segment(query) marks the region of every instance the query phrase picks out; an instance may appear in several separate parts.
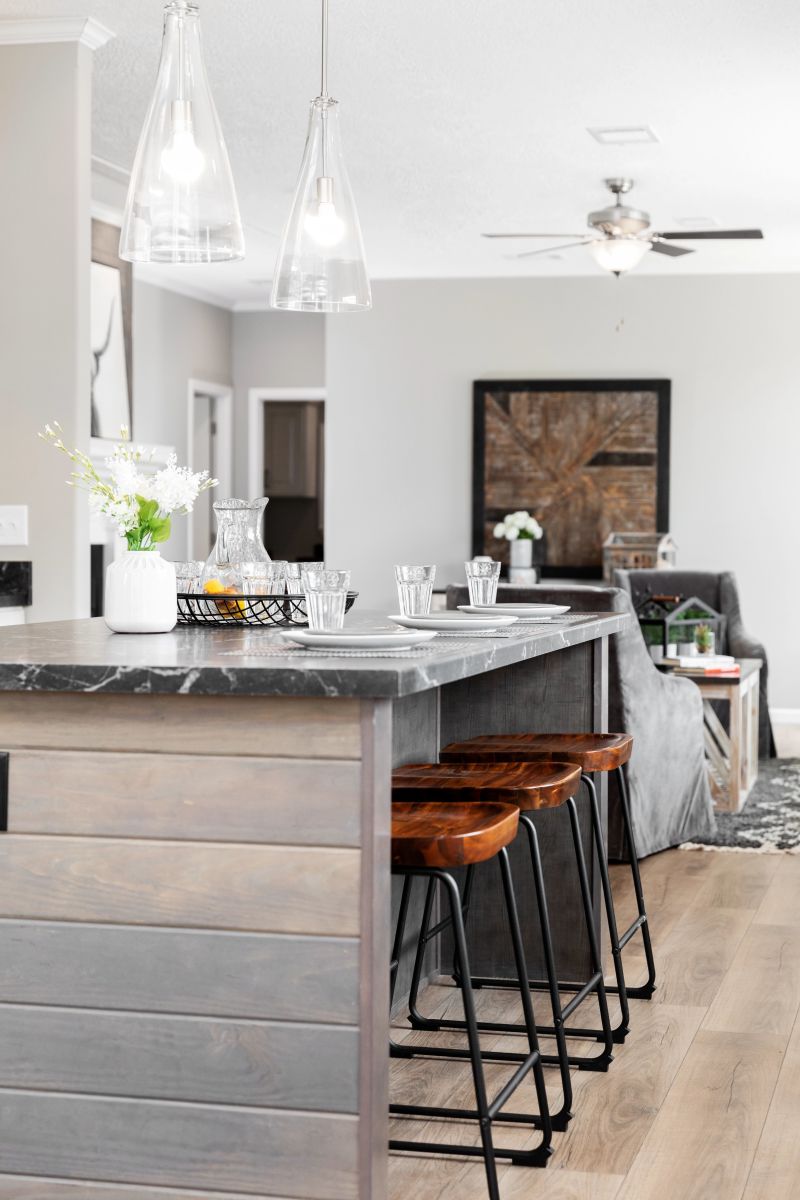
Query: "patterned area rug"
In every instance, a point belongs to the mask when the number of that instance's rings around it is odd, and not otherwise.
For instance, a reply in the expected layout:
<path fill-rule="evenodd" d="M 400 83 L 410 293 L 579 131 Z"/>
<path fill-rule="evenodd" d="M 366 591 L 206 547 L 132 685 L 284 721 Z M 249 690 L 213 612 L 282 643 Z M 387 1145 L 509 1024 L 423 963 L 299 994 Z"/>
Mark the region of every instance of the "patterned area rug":
<path fill-rule="evenodd" d="M 738 814 L 716 813 L 717 835 L 701 843 L 684 843 L 679 849 L 706 849 L 768 853 L 789 853 L 800 854 L 800 758 L 761 760 L 757 781 L 743 810 Z"/>

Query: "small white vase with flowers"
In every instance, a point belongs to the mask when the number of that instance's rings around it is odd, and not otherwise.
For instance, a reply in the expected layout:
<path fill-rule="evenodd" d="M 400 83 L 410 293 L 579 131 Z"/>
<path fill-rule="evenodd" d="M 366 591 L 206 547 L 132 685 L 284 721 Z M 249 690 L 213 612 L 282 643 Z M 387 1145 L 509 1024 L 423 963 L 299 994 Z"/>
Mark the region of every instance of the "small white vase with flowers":
<path fill-rule="evenodd" d="M 105 461 L 109 479 L 102 479 L 90 458 L 83 451 L 65 446 L 60 425 L 55 421 L 38 436 L 67 455 L 75 467 L 67 483 L 88 492 L 90 508 L 112 520 L 128 548 L 106 571 L 104 617 L 109 628 L 116 633 L 168 633 L 177 623 L 176 579 L 173 564 L 163 559 L 158 548 L 170 537 L 172 515 L 190 513 L 199 494 L 217 484 L 207 471 L 194 473 L 187 467 L 179 467 L 173 453 L 163 469 L 149 475 L 142 470 L 149 457 L 147 449 L 129 444 L 127 429 L 121 429 L 122 441 Z"/>
<path fill-rule="evenodd" d="M 532 566 L 533 543 L 543 537 L 544 531 L 538 521 L 528 511 L 520 510 L 504 516 L 503 521 L 496 524 L 493 531 L 495 538 L 508 540 L 509 546 L 510 567 L 509 576 L 511 582 L 536 582 L 535 572 Z"/>

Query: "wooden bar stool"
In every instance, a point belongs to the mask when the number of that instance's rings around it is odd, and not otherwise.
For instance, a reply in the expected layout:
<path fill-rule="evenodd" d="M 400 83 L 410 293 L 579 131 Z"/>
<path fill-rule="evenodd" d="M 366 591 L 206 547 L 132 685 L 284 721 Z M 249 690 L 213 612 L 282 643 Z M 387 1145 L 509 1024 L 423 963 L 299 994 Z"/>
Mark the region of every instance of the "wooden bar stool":
<path fill-rule="evenodd" d="M 580 767 L 584 784 L 589 795 L 592 830 L 597 854 L 617 984 L 606 986 L 606 990 L 619 996 L 621 1015 L 620 1023 L 614 1031 L 615 1042 L 623 1042 L 629 1031 L 629 1014 L 628 997 L 649 999 L 655 989 L 656 972 L 629 804 L 625 767 L 632 754 L 633 736 L 623 733 L 534 734 L 486 735 L 448 745 L 440 754 L 442 761 L 533 763 L 556 757 Z M 624 933 L 619 934 L 607 865 L 605 845 L 596 790 L 591 775 L 601 771 L 617 773 L 624 835 L 628 850 L 638 916 Z M 648 973 L 644 984 L 632 987 L 626 985 L 621 952 L 637 931 L 641 931 Z M 562 982 L 563 990 L 572 990 Z"/>
<path fill-rule="evenodd" d="M 555 1036 L 557 1055 L 542 1055 L 543 1064 L 559 1066 L 563 1097 L 560 1110 L 550 1116 L 554 1129 L 565 1129 L 571 1116 L 572 1088 L 569 1066 L 606 1071 L 612 1058 L 613 1039 L 606 999 L 600 951 L 594 928 L 592 902 L 574 798 L 580 786 L 580 768 L 569 763 L 541 762 L 533 764 L 429 764 L 400 767 L 393 772 L 393 799 L 409 802 L 435 798 L 441 806 L 450 797 L 462 804 L 466 801 L 478 805 L 488 799 L 514 804 L 519 809 L 519 820 L 528 841 L 553 1021 L 553 1025 L 538 1028 Z M 592 965 L 592 975 L 567 1005 L 562 1007 L 554 956 L 546 891 L 537 832 L 530 815 L 533 811 L 564 806 L 568 807 Z M 464 1029 L 464 1021 L 426 1017 L 419 1011 L 418 1000 L 426 944 L 451 926 L 448 916 L 431 928 L 434 894 L 430 883 L 426 896 L 409 997 L 410 1021 L 415 1029 Z M 593 993 L 597 995 L 604 1032 L 605 1047 L 600 1055 L 570 1056 L 566 1046 L 565 1021 Z M 479 1031 L 501 1033 L 527 1033 L 527 1024 L 478 1021 Z M 461 904 L 462 918 L 467 919 L 475 867 L 471 865 L 467 872 Z M 516 986 L 512 981 L 473 978 L 469 984 L 479 983 L 481 987 Z M 491 1056 L 502 1061 L 518 1061 L 525 1056 L 516 1052 L 496 1051 Z M 460 986 L 464 982 L 457 969 L 453 975 Z"/>
<path fill-rule="evenodd" d="M 475 1110 L 422 1105 L 390 1104 L 392 1115 L 478 1121 L 482 1146 L 391 1139 L 391 1150 L 483 1157 L 490 1200 L 499 1200 L 496 1160 L 500 1156 L 520 1165 L 545 1166 L 551 1151 L 552 1130 L 530 994 L 526 985 L 527 970 L 506 846 L 516 838 L 520 810 L 514 805 L 490 802 L 464 803 L 422 802 L 392 804 L 392 873 L 405 878 L 394 941 L 391 968 L 391 994 L 393 998 L 413 878 L 420 877 L 441 888 L 448 901 L 460 976 L 468 1049 L 458 1056 L 442 1047 L 423 1047 L 392 1044 L 392 1056 L 410 1058 L 415 1056 L 468 1058 L 471 1065 L 476 1105 Z M 487 1095 L 470 974 L 459 889 L 451 873 L 454 868 L 488 862 L 494 858 L 499 865 L 528 1038 L 528 1050 L 508 1081 L 491 1101 Z M 502 1110 L 530 1071 L 533 1075 L 539 1107 L 537 1118 L 523 1117 L 523 1121 L 542 1130 L 541 1142 L 533 1149 L 526 1151 L 494 1147 L 492 1126 L 495 1119 L 508 1120 Z"/>

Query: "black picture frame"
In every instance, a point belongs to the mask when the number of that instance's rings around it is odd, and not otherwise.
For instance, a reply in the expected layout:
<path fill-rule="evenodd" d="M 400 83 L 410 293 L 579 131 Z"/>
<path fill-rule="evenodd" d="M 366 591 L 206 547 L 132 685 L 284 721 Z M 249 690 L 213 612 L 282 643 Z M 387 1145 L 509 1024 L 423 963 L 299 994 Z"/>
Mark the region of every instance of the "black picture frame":
<path fill-rule="evenodd" d="M 485 477 L 486 427 L 485 396 L 492 391 L 561 392 L 592 392 L 649 391 L 657 395 L 656 510 L 657 531 L 669 531 L 670 484 L 671 380 L 665 379 L 617 378 L 613 379 L 502 379 L 474 381 L 473 388 L 472 552 L 473 556 L 483 554 L 486 517 Z M 554 567 L 544 564 L 541 576 L 568 575 L 578 578 L 601 578 L 602 566 L 598 569 L 560 564 Z"/>

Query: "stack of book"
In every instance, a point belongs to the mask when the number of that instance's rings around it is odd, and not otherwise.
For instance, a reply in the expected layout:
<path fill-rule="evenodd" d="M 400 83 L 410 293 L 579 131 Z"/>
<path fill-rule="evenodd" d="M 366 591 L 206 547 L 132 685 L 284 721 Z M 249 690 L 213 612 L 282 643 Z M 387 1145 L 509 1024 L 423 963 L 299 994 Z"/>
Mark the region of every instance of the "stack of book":
<path fill-rule="evenodd" d="M 732 656 L 726 655 L 692 655 L 690 656 L 663 657 L 662 664 L 676 674 L 691 676 L 718 676 L 735 677 L 740 675 L 740 666 Z"/>

